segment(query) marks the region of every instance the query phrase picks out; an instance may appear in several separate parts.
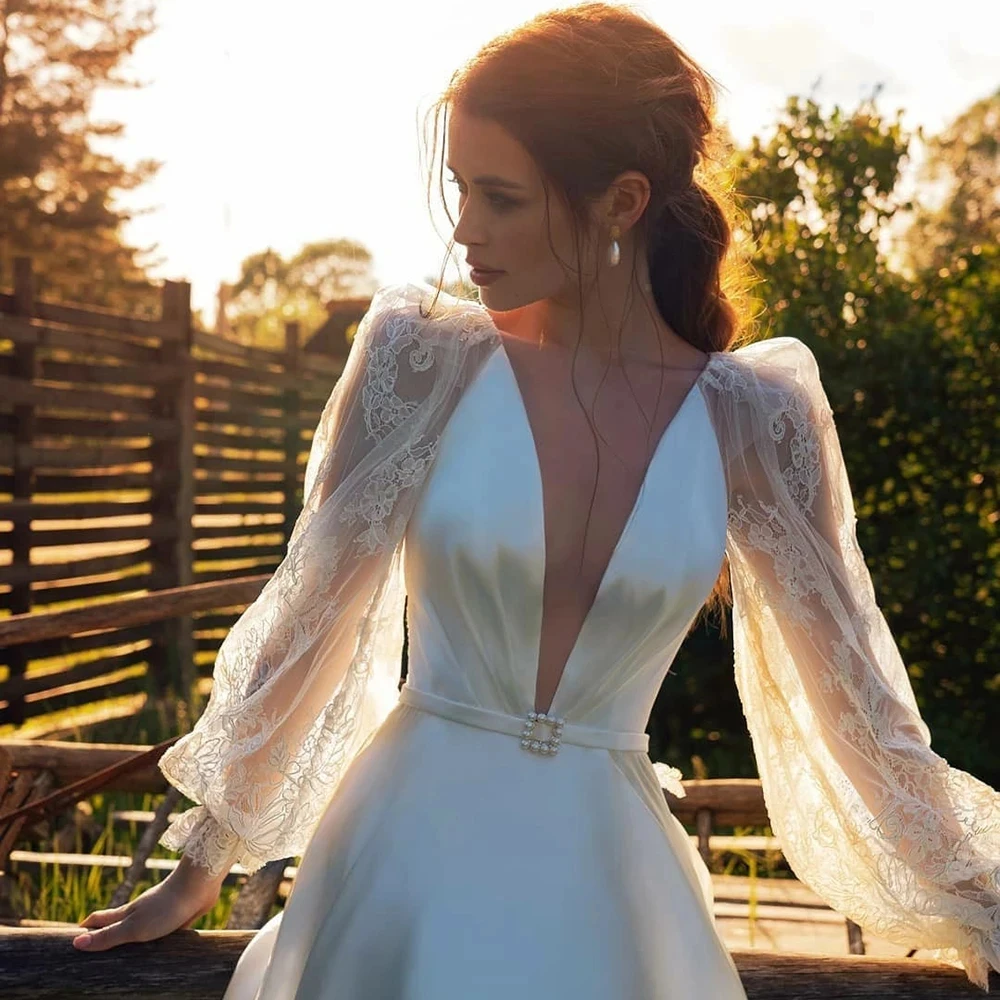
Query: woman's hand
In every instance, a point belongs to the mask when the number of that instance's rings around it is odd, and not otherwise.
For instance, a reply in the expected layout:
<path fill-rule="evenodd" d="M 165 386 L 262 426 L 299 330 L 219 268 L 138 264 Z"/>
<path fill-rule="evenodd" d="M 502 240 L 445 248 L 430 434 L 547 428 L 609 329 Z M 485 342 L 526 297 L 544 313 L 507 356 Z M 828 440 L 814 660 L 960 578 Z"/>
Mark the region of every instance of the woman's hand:
<path fill-rule="evenodd" d="M 164 879 L 128 903 L 116 908 L 92 911 L 80 924 L 89 931 L 75 937 L 72 942 L 78 950 L 103 951 L 125 943 L 151 941 L 179 929 L 188 927 L 213 908 L 219 896 L 225 876 L 214 877 L 182 855 L 177 867 Z"/>

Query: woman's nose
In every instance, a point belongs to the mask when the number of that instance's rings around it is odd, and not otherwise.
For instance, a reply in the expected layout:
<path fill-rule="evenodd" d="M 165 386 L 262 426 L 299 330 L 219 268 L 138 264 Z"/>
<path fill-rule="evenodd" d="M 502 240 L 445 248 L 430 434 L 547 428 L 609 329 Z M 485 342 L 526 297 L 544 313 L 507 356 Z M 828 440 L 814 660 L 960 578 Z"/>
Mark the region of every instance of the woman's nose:
<path fill-rule="evenodd" d="M 485 243 L 485 234 L 481 225 L 475 217 L 475 213 L 470 211 L 468 202 L 460 214 L 459 220 L 454 230 L 453 237 L 455 242 L 464 246 L 480 244 Z"/>

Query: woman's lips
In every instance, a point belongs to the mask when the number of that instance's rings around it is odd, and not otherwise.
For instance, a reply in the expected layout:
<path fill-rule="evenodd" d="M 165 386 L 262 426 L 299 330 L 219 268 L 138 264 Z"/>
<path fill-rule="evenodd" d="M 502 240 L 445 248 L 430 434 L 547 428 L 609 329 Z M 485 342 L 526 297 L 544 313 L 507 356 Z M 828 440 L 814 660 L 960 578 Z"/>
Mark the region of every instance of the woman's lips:
<path fill-rule="evenodd" d="M 495 270 L 483 270 L 473 267 L 471 271 L 471 280 L 477 285 L 486 285 L 490 284 L 506 272 Z"/>

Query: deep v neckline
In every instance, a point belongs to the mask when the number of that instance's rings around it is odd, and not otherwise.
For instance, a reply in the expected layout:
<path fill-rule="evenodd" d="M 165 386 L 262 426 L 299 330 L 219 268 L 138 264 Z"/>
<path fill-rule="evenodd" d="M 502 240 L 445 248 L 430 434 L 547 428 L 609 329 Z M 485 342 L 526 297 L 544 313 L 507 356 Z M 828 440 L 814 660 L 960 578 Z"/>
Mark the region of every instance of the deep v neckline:
<path fill-rule="evenodd" d="M 678 419 L 700 391 L 700 385 L 713 360 L 714 352 L 709 354 L 708 359 L 659 437 L 645 469 L 630 510 L 601 575 L 594 597 L 585 614 L 562 667 L 548 709 L 539 709 L 536 704 L 540 665 L 541 644 L 544 633 L 544 604 L 548 554 L 544 487 L 540 457 L 532 425 L 517 376 L 509 357 L 500 331 L 495 329 L 497 346 L 512 385 L 531 446 L 539 499 L 541 531 L 541 606 L 530 697 L 532 710 L 549 713 L 556 708 L 569 668 L 577 653 L 583 635 L 603 594 L 626 538 L 640 508 L 646 485 Z"/>

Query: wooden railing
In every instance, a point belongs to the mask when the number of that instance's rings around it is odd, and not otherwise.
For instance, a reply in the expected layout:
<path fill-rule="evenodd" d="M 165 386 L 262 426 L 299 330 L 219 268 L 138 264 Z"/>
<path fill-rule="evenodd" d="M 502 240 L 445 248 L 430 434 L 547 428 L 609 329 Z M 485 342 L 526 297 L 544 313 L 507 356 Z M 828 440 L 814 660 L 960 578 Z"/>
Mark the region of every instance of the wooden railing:
<path fill-rule="evenodd" d="M 8 1000 L 220 1000 L 240 955 L 253 936 L 251 931 L 208 931 L 180 930 L 152 942 L 128 944 L 104 952 L 82 953 L 70 944 L 78 928 L 37 927 L 31 928 L 0 928 L 0 996 Z M 963 971 L 942 963 L 857 956 L 834 957 L 749 950 L 731 952 L 749 1000 L 958 1000 L 982 997 L 982 992 L 968 981 Z M 1000 985 L 1000 976 L 992 976 L 991 991 Z"/>

